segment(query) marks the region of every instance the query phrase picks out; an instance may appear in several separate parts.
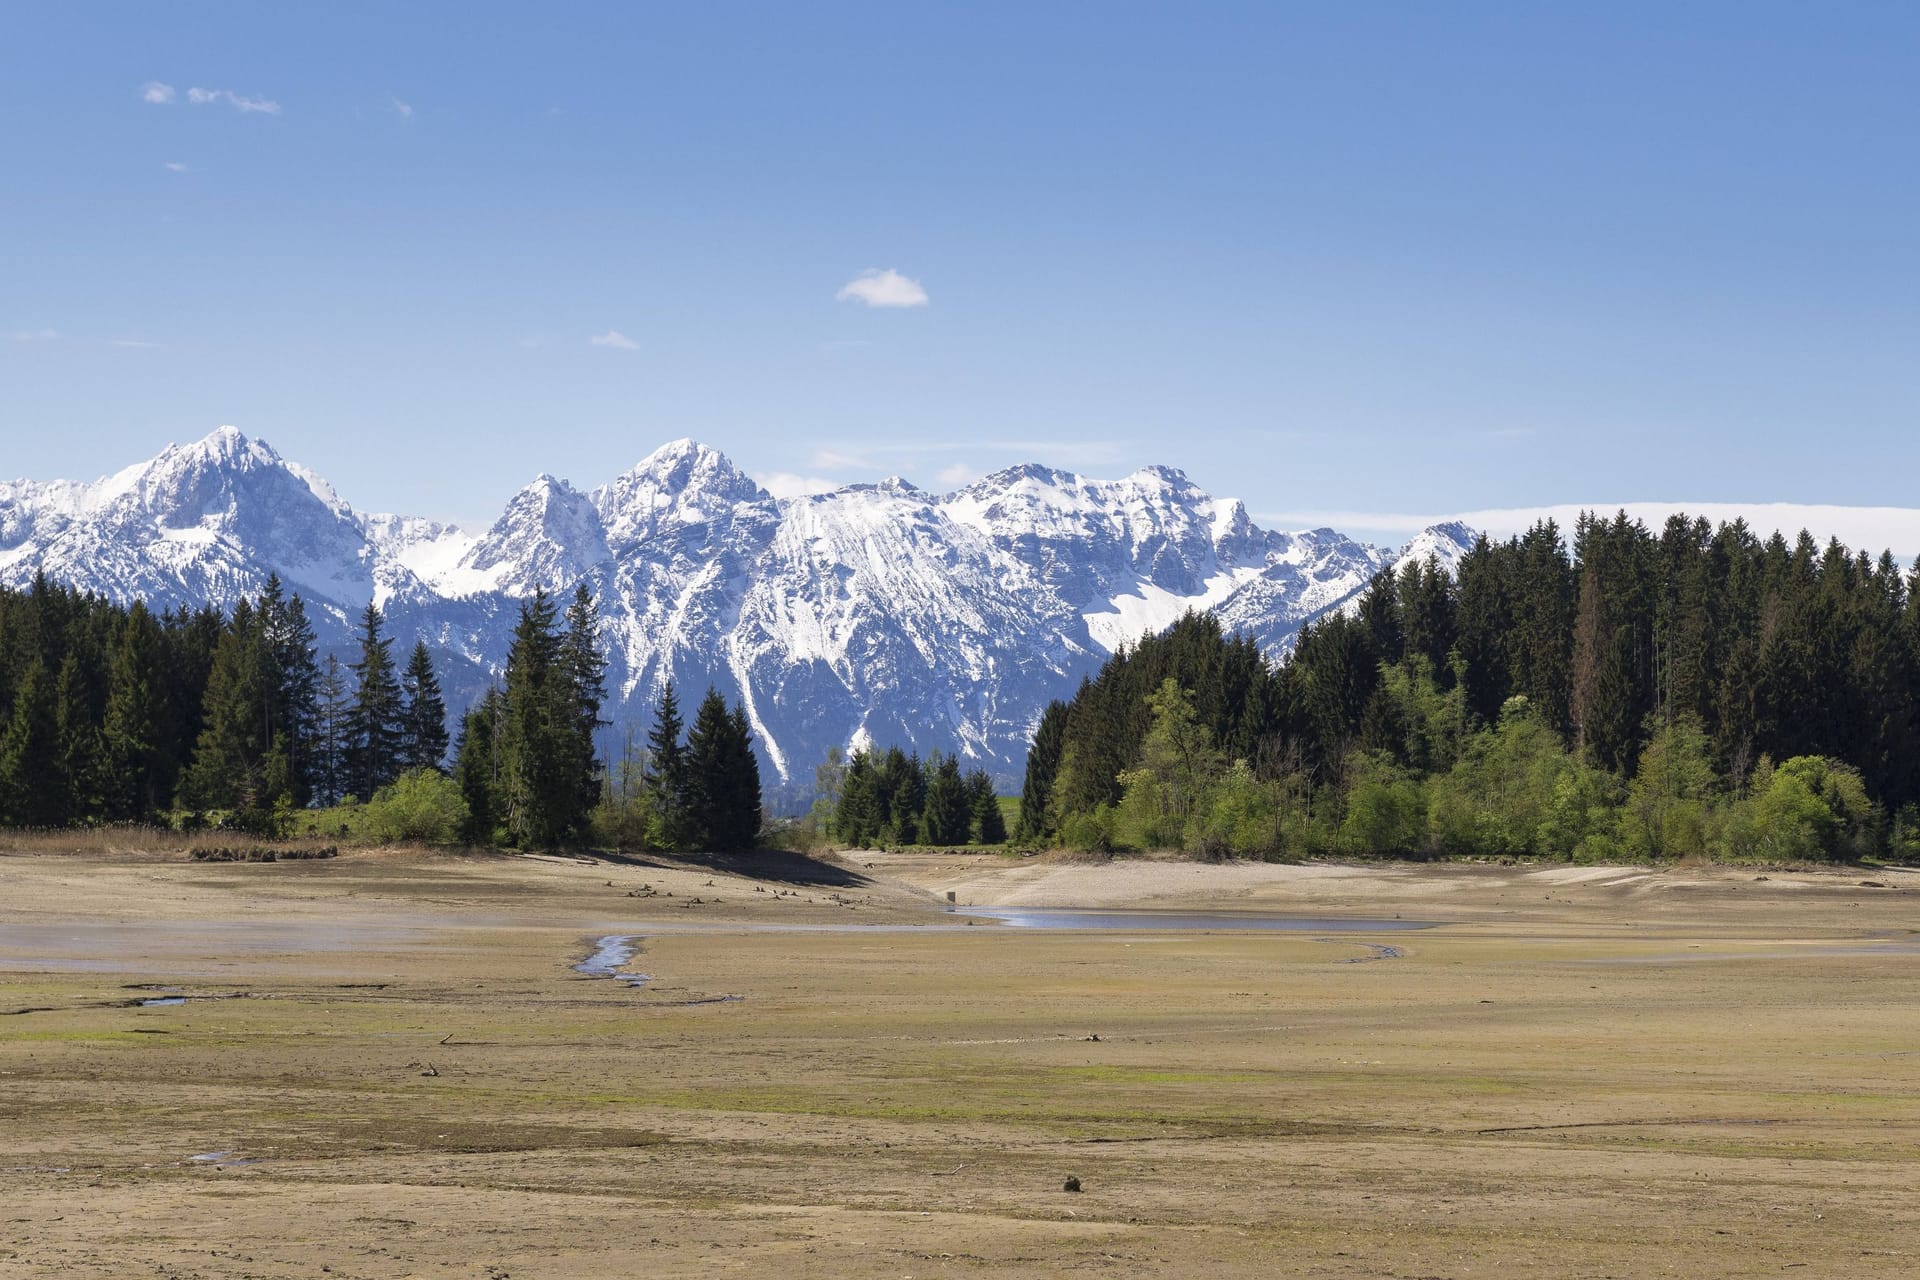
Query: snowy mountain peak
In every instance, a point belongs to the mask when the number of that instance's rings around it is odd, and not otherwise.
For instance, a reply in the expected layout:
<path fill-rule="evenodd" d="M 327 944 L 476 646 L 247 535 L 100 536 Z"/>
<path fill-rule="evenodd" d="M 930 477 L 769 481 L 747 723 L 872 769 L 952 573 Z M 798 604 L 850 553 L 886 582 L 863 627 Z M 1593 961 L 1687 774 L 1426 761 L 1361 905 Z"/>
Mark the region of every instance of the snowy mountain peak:
<path fill-rule="evenodd" d="M 443 653 L 453 701 L 474 698 L 502 669 L 519 601 L 539 588 L 559 593 L 587 581 L 601 606 L 615 724 L 642 723 L 669 678 L 693 696 L 710 684 L 744 704 L 772 780 L 802 786 L 829 747 L 864 741 L 953 752 L 1013 782 L 1037 714 L 1119 646 L 1201 608 L 1278 656 L 1305 621 L 1352 599 L 1395 556 L 1327 530 L 1288 533 L 1261 529 L 1238 499 L 1211 497 L 1175 467 L 1148 467 L 1111 481 L 1034 464 L 1011 467 L 942 497 L 897 478 L 779 502 L 718 450 L 684 438 L 659 447 L 626 473 L 589 492 L 544 473 L 515 494 L 481 536 L 429 519 L 355 512 L 322 478 L 230 427 L 98 481 L 0 484 L 0 580 L 18 587 L 42 567 L 55 580 L 158 606 L 232 604 L 275 572 L 309 602 L 326 645 L 347 647 L 359 607 L 379 601 L 401 646 L 424 635 Z M 1445 524 L 1423 532 L 1399 554 L 1453 565 L 1470 544 L 1471 531 Z"/>
<path fill-rule="evenodd" d="M 510 499 L 503 514 L 462 556 L 454 569 L 442 573 L 435 584 L 451 594 L 467 596 L 496 591 L 515 598 L 530 595 L 540 586 L 555 592 L 569 588 L 609 556 L 603 526 L 592 498 L 574 489 L 569 483 L 543 472 Z"/>
<path fill-rule="evenodd" d="M 1442 570 L 1450 574 L 1456 571 L 1460 561 L 1471 548 L 1477 537 L 1477 532 L 1461 522 L 1453 521 L 1431 526 L 1414 537 L 1397 555 L 1394 563 L 1397 570 L 1412 562 L 1424 563 L 1430 558 L 1438 562 Z"/>
<path fill-rule="evenodd" d="M 609 545 L 624 549 L 680 526 L 705 523 L 724 516 L 737 504 L 772 505 L 773 498 L 721 452 L 684 437 L 660 447 L 629 471 L 589 495 L 604 524 Z"/>

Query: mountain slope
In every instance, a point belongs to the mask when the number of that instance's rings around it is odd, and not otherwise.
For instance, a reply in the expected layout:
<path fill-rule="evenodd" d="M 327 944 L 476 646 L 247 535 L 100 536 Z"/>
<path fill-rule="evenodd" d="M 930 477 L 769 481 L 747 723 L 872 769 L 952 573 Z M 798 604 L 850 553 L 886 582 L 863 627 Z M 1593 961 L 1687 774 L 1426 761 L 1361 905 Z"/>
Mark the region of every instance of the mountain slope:
<path fill-rule="evenodd" d="M 778 501 L 720 453 L 688 439 L 670 442 L 609 483 L 585 492 L 554 476 L 536 477 L 480 536 L 420 517 L 357 513 L 321 479 L 230 427 L 93 483 L 0 483 L 0 581 L 21 587 L 37 573 L 122 600 L 140 596 L 160 606 L 232 603 L 276 573 L 310 602 L 327 646 L 348 644 L 355 615 L 369 600 L 382 604 L 403 647 L 422 635 L 445 654 L 452 702 L 476 696 L 500 670 L 518 602 L 542 587 L 560 594 L 586 583 L 603 613 L 614 724 L 642 726 L 667 679 L 695 694 L 711 683 L 747 705 L 772 782 L 804 785 L 829 747 L 869 742 L 956 753 L 1012 781 L 1037 714 L 1115 649 L 1193 609 L 1210 609 L 1278 657 L 1303 622 L 1352 598 L 1395 555 L 1325 529 L 1288 533 L 1260 529 L 1238 501 L 1210 497 L 1175 469 L 1154 466 L 1110 482 L 1034 465 L 1010 468 L 943 497 L 898 480 Z M 1451 564 L 1469 543 L 1467 529 L 1443 525 L 1420 535 L 1406 552 Z"/>

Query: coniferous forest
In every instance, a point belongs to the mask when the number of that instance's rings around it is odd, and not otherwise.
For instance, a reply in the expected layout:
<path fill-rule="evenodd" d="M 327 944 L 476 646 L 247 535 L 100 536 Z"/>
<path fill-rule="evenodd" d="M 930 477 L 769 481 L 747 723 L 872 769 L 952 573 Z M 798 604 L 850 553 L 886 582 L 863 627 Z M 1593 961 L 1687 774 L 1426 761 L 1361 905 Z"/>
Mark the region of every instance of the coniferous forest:
<path fill-rule="evenodd" d="M 1379 576 L 1351 612 L 1331 614 L 1303 629 L 1288 660 L 1271 668 L 1253 645 L 1197 615 L 1116 655 L 1068 701 L 1052 704 L 1038 722 L 1023 789 L 1018 837 L 1093 849 L 1183 848 L 1204 853 L 1291 858 L 1319 853 L 1528 856 L 1583 859 L 1695 857 L 1831 860 L 1920 852 L 1920 572 L 1802 534 L 1796 542 L 1675 516 L 1656 534 L 1637 522 L 1584 515 L 1568 546 L 1552 522 L 1505 542 L 1478 541 L 1450 576 L 1431 561 Z"/>
<path fill-rule="evenodd" d="M 211 608 L 154 614 L 138 601 L 125 607 L 39 579 L 26 591 L 0 589 L 0 826 L 54 828 L 111 823 L 222 826 L 266 836 L 303 830 L 399 839 L 540 848 L 586 842 L 625 811 L 623 799 L 595 749 L 606 671 L 593 600 L 583 587 L 563 612 L 544 591 L 523 602 L 502 682 L 462 717 L 453 739 L 432 652 L 423 641 L 398 658 L 379 607 L 366 607 L 349 661 L 320 656 L 303 602 L 274 579 L 227 614 Z M 759 778 L 744 713 L 710 692 L 684 749 L 675 741 L 673 781 L 661 800 L 663 848 L 750 849 L 760 830 Z"/>

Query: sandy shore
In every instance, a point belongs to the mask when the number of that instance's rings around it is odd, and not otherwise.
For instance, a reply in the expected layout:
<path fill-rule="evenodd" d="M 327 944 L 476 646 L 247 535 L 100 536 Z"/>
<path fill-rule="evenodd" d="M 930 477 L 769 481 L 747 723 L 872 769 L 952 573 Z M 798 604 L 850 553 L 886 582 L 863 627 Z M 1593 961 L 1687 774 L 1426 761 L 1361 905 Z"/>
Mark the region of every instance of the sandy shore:
<path fill-rule="evenodd" d="M 352 852 L 332 862 L 203 867 L 173 857 L 0 855 L 0 1276 L 628 1277 L 1243 1276 L 1909 1276 L 1920 1253 L 1920 940 L 1912 872 L 1467 866 L 1276 866 L 855 854 L 826 867 L 777 858 L 737 866 Z M 949 890 L 962 904 L 1249 910 L 1329 918 L 1325 932 L 1043 932 L 973 924 L 943 909 Z M 637 934 L 639 989 L 575 971 L 600 936 Z M 1332 922 L 1397 916 L 1440 923 L 1414 933 L 1369 935 Z"/>

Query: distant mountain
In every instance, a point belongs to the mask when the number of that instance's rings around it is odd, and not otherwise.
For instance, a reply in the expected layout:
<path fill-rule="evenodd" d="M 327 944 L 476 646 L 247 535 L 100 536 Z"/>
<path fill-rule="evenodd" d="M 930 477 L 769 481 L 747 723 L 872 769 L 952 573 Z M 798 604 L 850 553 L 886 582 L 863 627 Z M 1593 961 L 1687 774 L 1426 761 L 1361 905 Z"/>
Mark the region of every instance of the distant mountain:
<path fill-rule="evenodd" d="M 1429 528 L 1398 555 L 1325 529 L 1287 533 L 1260 529 L 1238 500 L 1211 498 L 1174 469 L 1153 466 L 1110 482 L 1034 465 L 1009 468 L 949 495 L 930 494 L 899 478 L 779 501 L 722 455 L 689 439 L 669 443 L 606 485 L 585 492 L 545 474 L 517 493 L 485 534 L 415 517 L 355 512 L 325 481 L 229 426 L 96 482 L 0 483 L 0 582 L 23 587 L 36 573 L 122 601 L 228 606 L 276 573 L 308 601 L 327 646 L 346 645 L 358 610 L 378 601 L 404 646 L 418 634 L 447 654 L 454 698 L 476 696 L 501 668 L 518 601 L 540 587 L 561 593 L 587 582 L 604 614 L 614 721 L 643 727 L 659 689 L 670 677 L 693 697 L 711 683 L 747 705 L 772 782 L 804 786 L 830 746 L 874 742 L 950 752 L 1014 781 L 1036 716 L 1121 644 L 1166 626 L 1188 609 L 1207 609 L 1278 657 L 1306 620 L 1351 602 L 1380 568 L 1430 554 L 1451 568 L 1473 536 L 1460 524 Z"/>

